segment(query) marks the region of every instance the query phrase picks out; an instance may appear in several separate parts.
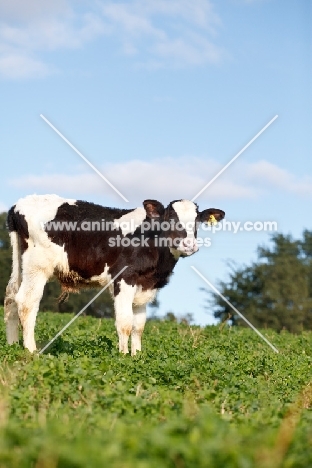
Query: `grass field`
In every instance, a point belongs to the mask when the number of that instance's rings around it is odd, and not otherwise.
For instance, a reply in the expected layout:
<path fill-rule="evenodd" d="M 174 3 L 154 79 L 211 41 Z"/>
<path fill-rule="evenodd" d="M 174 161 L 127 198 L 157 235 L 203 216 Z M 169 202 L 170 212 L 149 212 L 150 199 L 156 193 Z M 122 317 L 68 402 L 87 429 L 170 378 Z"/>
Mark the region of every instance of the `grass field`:
<path fill-rule="evenodd" d="M 286 333 L 277 334 L 267 330 L 262 331 L 281 353 L 276 354 L 251 330 L 234 328 L 221 331 L 216 327 L 199 328 L 168 322 L 151 321 L 147 325 L 143 340 L 144 351 L 137 357 L 119 355 L 116 348 L 117 340 L 113 321 L 81 317 L 49 348 L 49 354 L 32 356 L 19 345 L 6 346 L 2 308 L 0 314 L 0 351 L 1 373 L 0 416 L 0 467 L 34 467 L 39 468 L 72 467 L 154 468 L 167 467 L 234 467 L 245 468 L 312 467 L 312 332 L 306 332 L 296 336 Z M 37 343 L 41 348 L 72 316 L 46 313 L 39 313 L 36 331 Z"/>

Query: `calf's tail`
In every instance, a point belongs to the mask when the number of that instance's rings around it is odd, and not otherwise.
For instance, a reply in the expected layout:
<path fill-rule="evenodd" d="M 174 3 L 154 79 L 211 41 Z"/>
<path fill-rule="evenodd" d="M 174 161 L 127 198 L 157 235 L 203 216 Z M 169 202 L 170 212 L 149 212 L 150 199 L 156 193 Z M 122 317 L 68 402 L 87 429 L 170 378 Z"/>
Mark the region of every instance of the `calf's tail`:
<path fill-rule="evenodd" d="M 12 249 L 12 269 L 10 278 L 6 290 L 4 305 L 4 320 L 6 323 L 6 334 L 8 343 L 11 344 L 18 341 L 18 324 L 19 322 L 17 305 L 15 299 L 15 297 L 19 289 L 21 282 L 21 247 L 16 220 L 16 215 L 14 211 L 14 206 L 9 211 L 7 221 L 7 226 L 10 232 L 9 232 Z"/>

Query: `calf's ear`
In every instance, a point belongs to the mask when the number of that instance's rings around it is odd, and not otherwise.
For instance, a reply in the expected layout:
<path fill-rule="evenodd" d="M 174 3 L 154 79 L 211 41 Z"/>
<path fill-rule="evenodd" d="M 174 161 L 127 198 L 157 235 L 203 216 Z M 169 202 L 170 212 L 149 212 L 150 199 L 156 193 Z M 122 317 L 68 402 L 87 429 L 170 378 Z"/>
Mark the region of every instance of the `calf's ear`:
<path fill-rule="evenodd" d="M 143 205 L 147 215 L 147 217 L 152 218 L 157 218 L 163 215 L 165 209 L 164 207 L 159 201 L 155 200 L 144 200 Z"/>
<path fill-rule="evenodd" d="M 200 222 L 213 224 L 220 221 L 224 218 L 225 214 L 225 212 L 219 209 L 211 208 L 209 208 L 199 213 L 199 218 Z"/>

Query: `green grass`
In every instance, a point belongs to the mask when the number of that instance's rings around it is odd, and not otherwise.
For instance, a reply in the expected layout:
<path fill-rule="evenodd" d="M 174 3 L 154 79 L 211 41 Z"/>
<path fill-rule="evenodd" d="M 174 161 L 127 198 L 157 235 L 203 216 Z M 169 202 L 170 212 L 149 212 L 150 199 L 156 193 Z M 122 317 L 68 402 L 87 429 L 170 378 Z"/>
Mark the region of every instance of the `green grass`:
<path fill-rule="evenodd" d="M 144 351 L 134 358 L 120 355 L 117 350 L 117 339 L 113 321 L 102 321 L 88 317 L 80 317 L 48 350 L 49 354 L 32 356 L 19 345 L 9 346 L 5 343 L 4 324 L 0 324 L 1 393 L 0 398 L 0 467 L 34 467 L 38 468 L 71 467 L 155 468 L 164 467 L 230 467 L 249 468 L 312 467 L 312 391 L 310 384 L 312 377 L 312 332 L 305 332 L 298 336 L 263 330 L 264 335 L 281 351 L 277 355 L 250 329 L 226 329 L 222 332 L 216 327 L 199 328 L 167 322 L 148 322 L 143 339 Z M 37 344 L 41 347 L 59 331 L 72 316 L 46 313 L 39 313 L 36 330 Z"/>

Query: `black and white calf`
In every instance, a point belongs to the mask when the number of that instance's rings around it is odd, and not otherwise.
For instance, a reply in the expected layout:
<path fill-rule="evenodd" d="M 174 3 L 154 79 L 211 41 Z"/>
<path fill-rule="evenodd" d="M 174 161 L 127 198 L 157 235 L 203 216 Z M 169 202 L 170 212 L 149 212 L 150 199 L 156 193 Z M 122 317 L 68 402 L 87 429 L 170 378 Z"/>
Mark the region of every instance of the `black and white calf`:
<path fill-rule="evenodd" d="M 209 209 L 199 212 L 196 204 L 187 200 L 172 201 L 166 208 L 157 200 L 145 200 L 142 208 L 124 209 L 109 208 L 87 202 L 61 198 L 55 195 L 32 195 L 19 200 L 8 212 L 8 224 L 13 252 L 12 274 L 6 290 L 5 304 L 5 316 L 7 339 L 9 345 L 18 341 L 18 325 L 20 320 L 22 326 L 24 346 L 32 352 L 36 349 L 34 335 L 35 321 L 44 287 L 48 279 L 54 276 L 58 279 L 64 292 L 76 292 L 80 289 L 91 287 L 103 287 L 126 266 L 125 271 L 109 286 L 114 302 L 117 330 L 119 338 L 119 350 L 124 353 L 128 353 L 128 341 L 131 333 L 131 352 L 134 356 L 137 350 L 141 350 L 141 337 L 146 319 L 146 304 L 153 300 L 157 291 L 168 283 L 169 278 L 179 258 L 191 255 L 198 250 L 196 238 L 198 223 L 223 220 L 224 211 L 216 209 Z"/>

